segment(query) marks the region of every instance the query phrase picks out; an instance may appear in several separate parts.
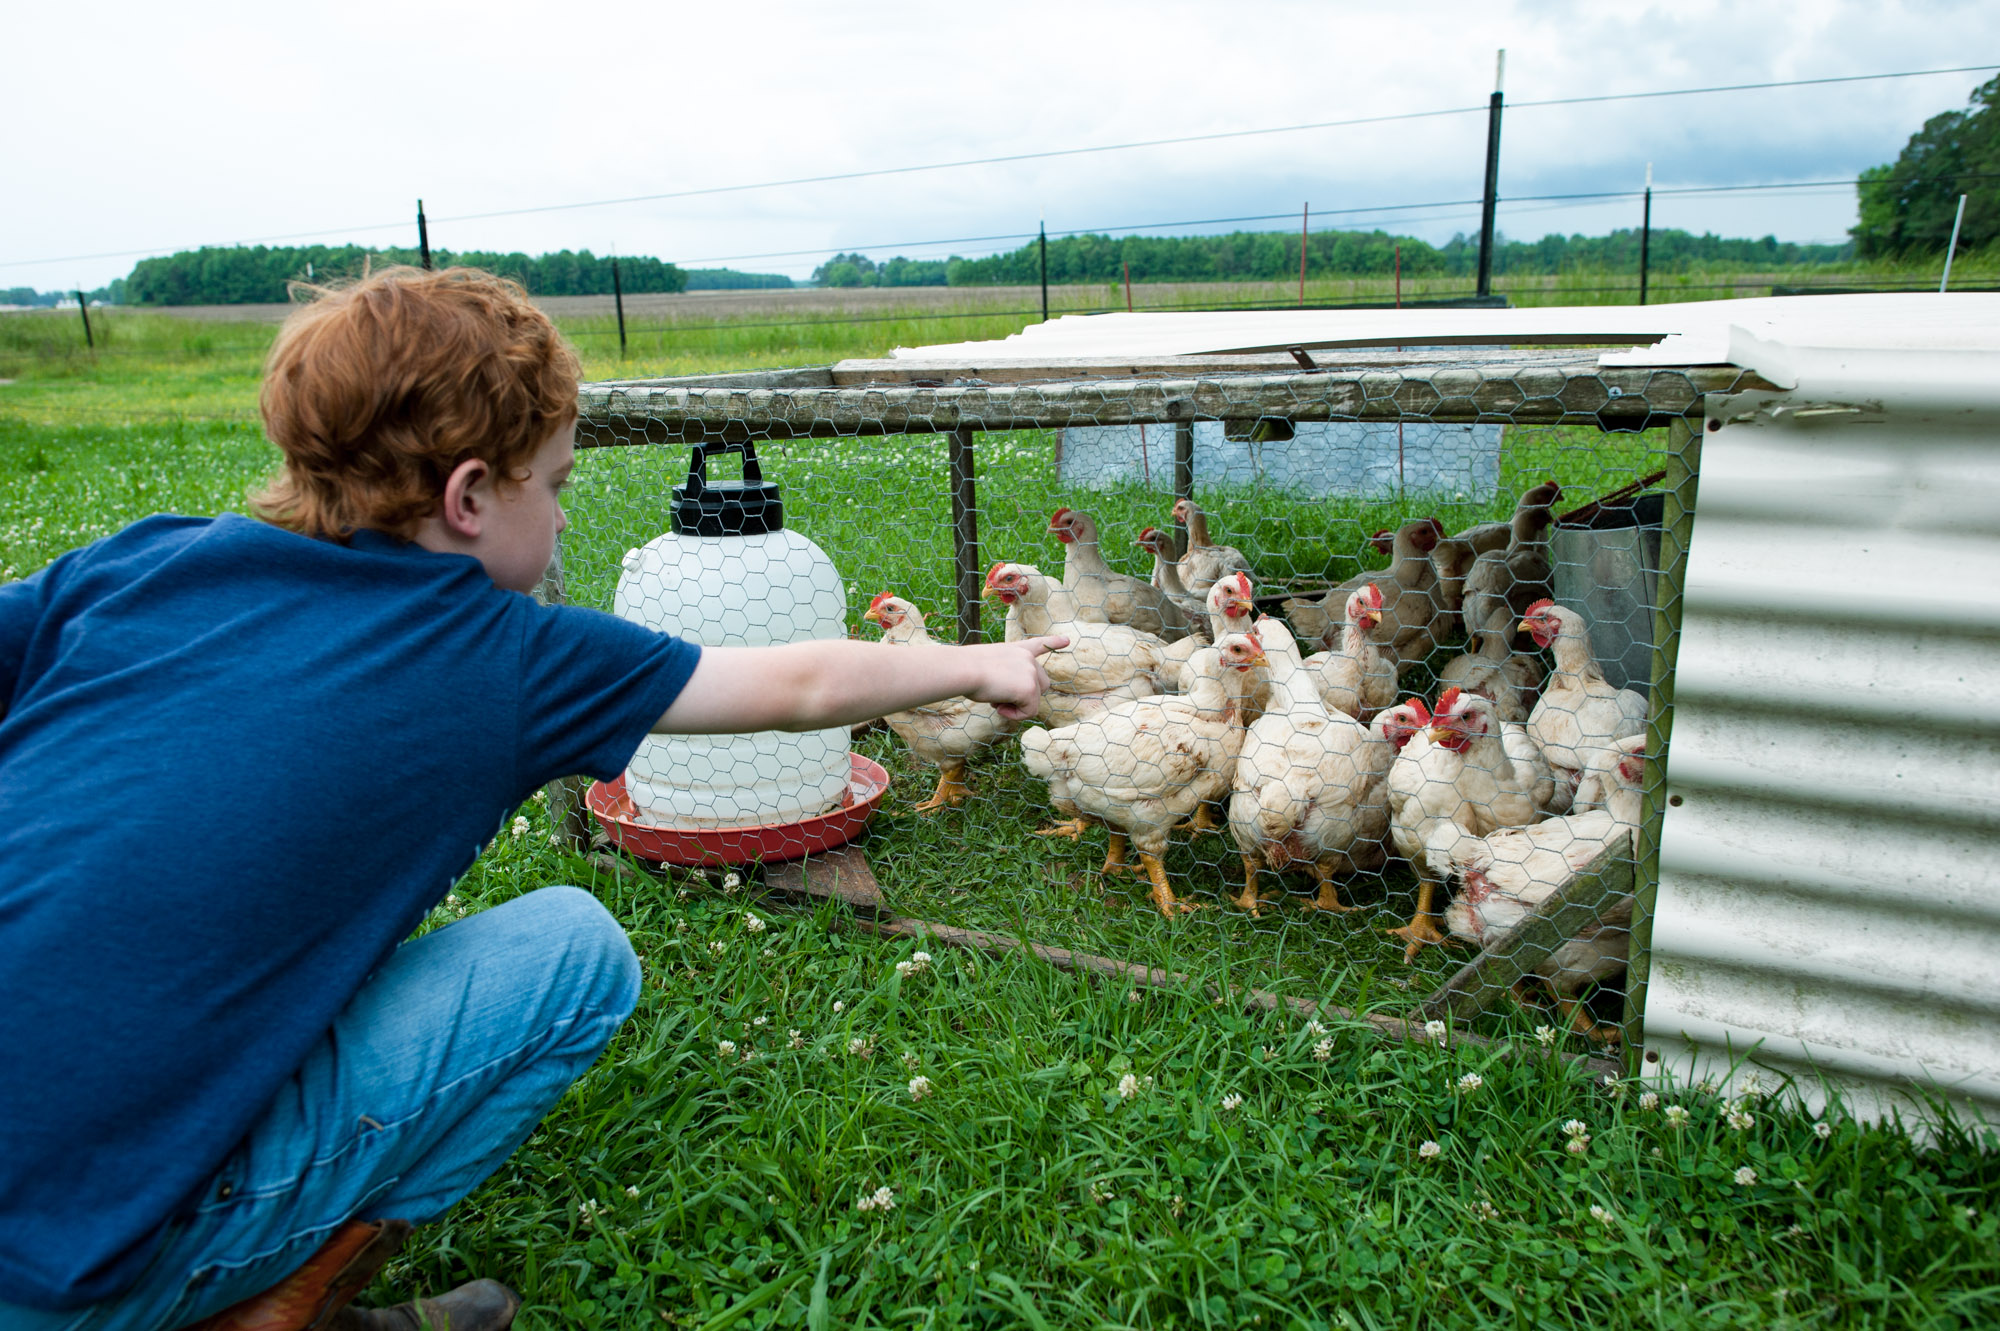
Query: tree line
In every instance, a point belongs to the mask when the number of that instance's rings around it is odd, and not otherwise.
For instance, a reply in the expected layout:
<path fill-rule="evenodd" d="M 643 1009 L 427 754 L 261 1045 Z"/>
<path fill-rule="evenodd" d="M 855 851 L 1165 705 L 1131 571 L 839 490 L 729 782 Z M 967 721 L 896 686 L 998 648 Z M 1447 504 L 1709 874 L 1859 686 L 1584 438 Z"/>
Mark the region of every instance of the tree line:
<path fill-rule="evenodd" d="M 417 264 L 422 256 L 415 249 L 317 245 L 297 247 L 208 247 L 139 261 L 125 281 L 125 303 L 144 305 L 273 303 L 287 301 L 290 282 L 325 282 L 358 276 L 370 265 Z M 434 267 L 461 265 L 481 268 L 511 278 L 537 296 L 611 294 L 611 259 L 585 250 L 539 254 L 433 250 Z M 655 258 L 621 257 L 618 264 L 624 289 L 631 292 L 679 292 L 687 286 L 685 271 Z"/>
<path fill-rule="evenodd" d="M 1928 120 L 1909 140 L 1896 161 L 1863 171 L 1859 186 L 1859 224 L 1851 231 L 1863 258 L 1940 254 L 1950 240 L 1960 195 L 1967 200 L 1960 237 L 1961 250 L 1979 248 L 2000 238 L 2000 76 L 1976 88 L 1969 97 L 1969 109 L 1947 111 Z"/>

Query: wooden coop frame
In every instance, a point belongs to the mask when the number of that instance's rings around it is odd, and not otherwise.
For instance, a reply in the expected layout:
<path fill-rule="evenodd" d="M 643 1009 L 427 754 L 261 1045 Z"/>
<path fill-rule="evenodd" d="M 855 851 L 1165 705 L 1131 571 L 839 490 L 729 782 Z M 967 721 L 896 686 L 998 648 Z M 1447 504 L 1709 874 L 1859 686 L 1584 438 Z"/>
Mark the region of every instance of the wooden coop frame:
<path fill-rule="evenodd" d="M 1265 347 L 1239 353 L 1110 358 L 848 360 L 828 366 L 585 384 L 579 392 L 579 448 L 921 434 L 947 435 L 955 601 L 961 643 L 981 641 L 983 566 L 977 527 L 977 442 L 979 433 L 1085 425 L 1154 425 L 1174 427 L 1173 492 L 1194 499 L 1194 423 L 1208 419 L 1245 432 L 1263 421 L 1414 422 L 1592 427 L 1617 433 L 1663 428 L 1669 433 L 1647 749 L 1645 814 L 1634 856 L 1606 856 L 1456 971 L 1421 1003 L 1423 1017 L 1472 1019 L 1626 891 L 1636 901 L 1628 948 L 1624 1049 L 1629 1070 L 1640 1054 L 1665 792 L 1665 755 L 1672 728 L 1672 684 L 1707 397 L 1776 389 L 1757 374 L 1729 364 L 1600 365 L 1596 352 L 1611 339 L 1593 334 L 1533 347 L 1451 346 L 1418 351 L 1387 347 Z M 1175 527 L 1176 549 L 1186 551 L 1187 529 Z"/>

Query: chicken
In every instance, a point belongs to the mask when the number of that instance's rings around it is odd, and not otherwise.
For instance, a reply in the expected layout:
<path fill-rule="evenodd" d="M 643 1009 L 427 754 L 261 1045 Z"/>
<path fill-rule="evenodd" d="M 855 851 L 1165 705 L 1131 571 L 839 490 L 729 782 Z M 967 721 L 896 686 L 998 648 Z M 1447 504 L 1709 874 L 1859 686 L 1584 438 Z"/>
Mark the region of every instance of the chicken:
<path fill-rule="evenodd" d="M 1394 701 L 1397 685 L 1395 662 L 1381 651 L 1374 639 L 1382 618 L 1383 595 L 1372 581 L 1348 595 L 1339 639 L 1334 649 L 1304 658 L 1303 665 L 1314 678 L 1320 699 L 1329 708 L 1364 722 Z"/>
<path fill-rule="evenodd" d="M 929 799 L 913 807 L 918 813 L 961 803 L 971 794 L 964 778 L 969 757 L 1018 730 L 1020 722 L 1001 716 L 995 706 L 959 696 L 921 707 L 891 714 L 885 718 L 889 726 L 917 756 L 941 769 L 936 790 Z M 913 604 L 884 592 L 873 599 L 863 619 L 879 624 L 883 630 L 883 641 L 895 644 L 931 643 L 923 615 Z"/>
<path fill-rule="evenodd" d="M 1062 585 L 1074 597 L 1081 618 L 1124 624 L 1171 640 L 1186 635 L 1189 619 L 1164 591 L 1141 579 L 1113 571 L 1106 563 L 1099 547 L 1098 528 L 1089 514 L 1061 507 L 1050 518 L 1049 529 L 1066 548 Z"/>
<path fill-rule="evenodd" d="M 1209 588 L 1204 609 L 1204 630 L 1200 638 L 1193 634 L 1166 646 L 1166 659 L 1176 675 L 1179 691 L 1186 692 L 1191 687 L 1187 670 L 1188 664 L 1199 647 L 1219 640 L 1230 633 L 1248 633 L 1252 631 L 1255 612 L 1251 583 L 1247 575 L 1238 573 L 1219 580 Z"/>
<path fill-rule="evenodd" d="M 1030 772 L 1048 782 L 1051 802 L 1071 819 L 1042 833 L 1076 838 L 1091 821 L 1104 823 L 1112 830 L 1104 873 L 1123 871 L 1128 840 L 1138 854 L 1155 906 L 1168 918 L 1195 907 L 1175 897 L 1162 864 L 1170 830 L 1203 803 L 1227 792 L 1244 739 L 1243 699 L 1264 672 L 1265 653 L 1255 637 L 1234 633 L 1195 654 L 1196 685 L 1186 696 L 1122 701 L 1078 722 L 1055 729 L 1029 729 L 1021 735 L 1022 760 Z"/>
<path fill-rule="evenodd" d="M 1545 674 L 1539 655 L 1513 651 L 1516 623 L 1512 610 L 1498 593 L 1487 590 L 1468 602 L 1465 617 L 1470 637 L 1467 651 L 1446 664 L 1437 677 L 1440 687 L 1457 687 L 1466 692 L 1481 694 L 1494 702 L 1497 714 L 1505 723 L 1525 724 Z"/>
<path fill-rule="evenodd" d="M 1318 895 L 1302 903 L 1311 909 L 1345 913 L 1332 877 L 1381 865 L 1389 814 L 1383 781 L 1397 752 L 1382 728 L 1372 731 L 1350 716 L 1327 708 L 1320 700 L 1314 674 L 1299 660 L 1288 631 L 1278 620 L 1266 618 L 1257 623 L 1257 637 L 1267 645 L 1269 692 L 1264 712 L 1249 725 L 1235 769 L 1228 818 L 1245 867 L 1245 888 L 1235 903 L 1253 916 L 1261 915 L 1257 880 L 1261 868 L 1311 867 Z"/>
<path fill-rule="evenodd" d="M 1152 583 L 1169 597 L 1188 620 L 1192 636 L 1203 645 L 1213 641 L 1207 630 L 1207 612 L 1203 597 L 1189 592 L 1181 579 L 1179 567 L 1173 556 L 1171 538 L 1157 528 L 1149 526 L 1142 531 L 1136 543 L 1155 557 Z"/>
<path fill-rule="evenodd" d="M 1552 570 L 1547 532 L 1552 519 L 1551 505 L 1560 497 L 1561 489 L 1551 481 L 1526 491 L 1509 526 L 1509 539 L 1504 549 L 1481 552 L 1466 576 L 1462 597 L 1469 604 L 1482 592 L 1494 592 L 1504 597 L 1512 613 L 1520 614 L 1537 601 L 1552 596 Z"/>
<path fill-rule="evenodd" d="M 1526 725 L 1558 781 L 1574 792 L 1594 753 L 1644 730 L 1648 710 L 1646 698 L 1634 691 L 1612 687 L 1593 656 L 1584 619 L 1578 612 L 1545 599 L 1530 606 L 1518 629 L 1531 635 L 1539 648 L 1553 647 L 1554 667 Z"/>
<path fill-rule="evenodd" d="M 1459 614 L 1469 597 L 1462 586 L 1478 557 L 1489 552 L 1505 552 L 1513 541 L 1531 541 L 1545 529 L 1552 517 L 1552 506 L 1561 499 L 1562 489 L 1552 480 L 1531 487 L 1521 495 L 1511 521 L 1479 524 L 1440 541 L 1431 555 L 1447 613 Z"/>
<path fill-rule="evenodd" d="M 1554 784 L 1523 729 L 1510 736 L 1495 714 L 1491 700 L 1450 688 L 1441 694 L 1432 716 L 1426 747 L 1406 743 L 1390 773 L 1389 792 L 1392 837 L 1397 849 L 1419 876 L 1419 900 L 1410 924 L 1389 932 L 1407 941 L 1406 959 L 1413 959 L 1422 946 L 1444 942 L 1434 901 L 1440 884 L 1432 868 L 1435 850 L 1455 844 L 1463 832 L 1482 837 L 1505 827 L 1526 826 L 1538 822 L 1553 796 Z"/>
<path fill-rule="evenodd" d="M 1179 562 L 1178 573 L 1187 591 L 1198 596 L 1204 595 L 1214 582 L 1232 573 L 1252 573 L 1251 565 L 1241 551 L 1232 547 L 1211 544 L 1206 513 L 1190 499 L 1182 498 L 1173 507 L 1173 519 L 1188 530 L 1188 550 Z"/>
<path fill-rule="evenodd" d="M 1373 542 L 1394 555 L 1388 573 L 1363 573 L 1338 585 L 1316 601 L 1293 598 L 1282 604 L 1295 634 L 1303 641 L 1316 641 L 1330 647 L 1338 624 L 1333 615 L 1359 587 L 1373 581 L 1383 594 L 1382 621 L 1375 640 L 1398 668 L 1424 659 L 1449 632 L 1450 618 L 1434 595 L 1438 578 L 1428 555 L 1442 535 L 1442 528 L 1434 517 L 1406 523 L 1394 533 L 1378 532 Z"/>
<path fill-rule="evenodd" d="M 1502 830 L 1481 839 L 1467 835 L 1435 853 L 1434 873 L 1459 889 L 1445 915 L 1451 934 L 1483 947 L 1512 928 L 1605 850 L 1628 856 L 1635 854 L 1645 760 L 1643 736 L 1619 740 L 1591 769 L 1609 792 L 1605 808 L 1551 819 L 1531 827 Z M 1601 911 L 1599 922 L 1569 940 L 1534 968 L 1556 993 L 1566 1022 L 1600 1039 L 1606 1033 L 1593 1030 L 1577 999 L 1588 985 L 1609 979 L 1624 969 L 1633 901 L 1627 893 Z"/>
<path fill-rule="evenodd" d="M 1069 637 L 1069 645 L 1039 658 L 1052 686 L 1043 694 L 1040 715 L 1051 725 L 1068 725 L 1083 718 L 1111 701 L 1145 698 L 1164 692 L 1172 678 L 1163 640 L 1127 626 L 1080 619 L 1073 598 L 1031 565 L 996 563 L 988 572 L 984 593 L 1009 605 L 1006 640 L 1053 633 Z"/>

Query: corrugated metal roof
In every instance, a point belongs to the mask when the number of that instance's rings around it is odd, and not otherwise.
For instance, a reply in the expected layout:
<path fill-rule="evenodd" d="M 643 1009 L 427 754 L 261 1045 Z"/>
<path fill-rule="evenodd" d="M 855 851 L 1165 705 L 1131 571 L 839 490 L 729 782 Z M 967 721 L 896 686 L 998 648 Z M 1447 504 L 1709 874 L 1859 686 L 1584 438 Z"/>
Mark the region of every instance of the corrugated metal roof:
<path fill-rule="evenodd" d="M 1711 399 L 1687 573 L 1668 780 L 1679 805 L 1666 813 L 1645 1017 L 1647 1056 L 1678 1075 L 1724 1077 L 1740 1059 L 1796 1077 L 1810 1104 L 1830 1085 L 1869 1117 L 1921 1106 L 1912 1083 L 1930 1081 L 1959 1112 L 2000 1121 L 2000 898 L 1991 874 L 2000 857 L 2000 408 L 2000 355 L 1984 335 L 1949 353 L 1879 345 L 1858 353 L 1770 343 L 1799 380 L 1794 391 Z"/>
<path fill-rule="evenodd" d="M 1604 364 L 1734 364 L 1762 372 L 1765 367 L 1735 357 L 1764 343 L 1793 347 L 2000 350 L 2000 295 L 1915 293 L 1769 298 L 1637 306 L 1572 306 L 1507 309 L 1303 310 L 1137 313 L 1062 316 L 998 341 L 968 342 L 896 349 L 896 359 L 947 362 L 971 360 L 988 362 L 1215 354 L 1303 347 L 1499 344 L 1624 343 L 1657 350 L 1606 354 Z"/>

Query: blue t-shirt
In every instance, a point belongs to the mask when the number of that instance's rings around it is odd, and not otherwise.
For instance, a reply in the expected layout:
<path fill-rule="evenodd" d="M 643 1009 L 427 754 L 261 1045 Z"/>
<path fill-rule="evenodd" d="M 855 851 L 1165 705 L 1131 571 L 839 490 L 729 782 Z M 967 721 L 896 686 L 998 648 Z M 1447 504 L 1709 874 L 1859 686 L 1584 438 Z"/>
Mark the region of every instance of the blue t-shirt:
<path fill-rule="evenodd" d="M 596 611 L 545 606 L 494 585 L 478 562 L 365 532 L 343 547 L 228 514 L 216 520 L 152 517 L 0 589 L 0 1300 L 54 1308 L 99 1302 L 135 1280 L 164 1228 L 219 1167 L 374 968 L 425 917 L 519 803 L 547 781 L 575 772 L 613 778 L 692 674 L 699 648 Z"/>

